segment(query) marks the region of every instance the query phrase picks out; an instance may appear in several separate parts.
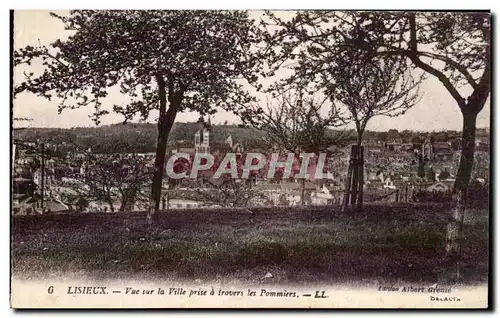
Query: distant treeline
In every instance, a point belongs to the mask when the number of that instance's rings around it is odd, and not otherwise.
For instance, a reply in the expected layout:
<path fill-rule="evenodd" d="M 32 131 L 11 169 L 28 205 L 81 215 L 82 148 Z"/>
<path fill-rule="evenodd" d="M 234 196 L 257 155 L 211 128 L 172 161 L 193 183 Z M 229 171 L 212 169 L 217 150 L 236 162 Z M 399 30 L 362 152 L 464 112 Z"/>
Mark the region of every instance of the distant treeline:
<path fill-rule="evenodd" d="M 128 123 L 126 124 L 117 124 L 94 127 L 79 127 L 67 129 L 59 128 L 30 128 L 14 131 L 14 139 L 29 142 L 36 142 L 42 140 L 55 146 L 62 152 L 75 148 L 84 149 L 92 148 L 93 152 L 101 153 L 126 152 L 136 152 L 141 153 L 156 152 L 157 128 L 154 123 Z M 210 143 L 214 146 L 224 144 L 230 135 L 234 144 L 239 143 L 243 145 L 245 149 L 265 149 L 269 146 L 263 142 L 264 133 L 260 130 L 250 127 L 226 124 L 211 125 Z M 392 129 L 384 132 L 366 131 L 364 137 L 364 141 L 387 141 L 399 138 L 402 142 L 415 142 L 430 137 L 437 141 L 450 141 L 460 137 L 461 132 L 456 131 L 428 132 L 420 132 L 405 130 L 400 132 Z M 170 147 L 178 146 L 183 147 L 194 147 L 194 135 L 201 125 L 195 122 L 190 123 L 175 123 L 169 138 Z M 357 140 L 354 129 L 346 132 L 345 145 Z M 479 128 L 477 136 L 488 135 L 487 131 Z"/>

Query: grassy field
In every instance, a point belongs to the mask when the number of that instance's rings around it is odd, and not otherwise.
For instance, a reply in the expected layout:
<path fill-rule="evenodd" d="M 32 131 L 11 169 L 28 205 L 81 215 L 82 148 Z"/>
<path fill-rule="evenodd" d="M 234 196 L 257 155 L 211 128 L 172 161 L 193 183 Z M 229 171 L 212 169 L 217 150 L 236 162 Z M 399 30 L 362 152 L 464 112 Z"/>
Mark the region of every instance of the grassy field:
<path fill-rule="evenodd" d="M 258 209 L 253 214 L 240 210 L 179 210 L 161 214 L 160 223 L 153 227 L 146 225 L 144 213 L 34 216 L 17 217 L 13 219 L 12 234 L 12 268 L 14 276 L 28 278 L 67 275 L 94 278 L 156 278 L 227 283 L 269 283 L 298 284 L 343 283 L 368 284 L 399 281 L 419 283 L 448 282 L 451 270 L 444 260 L 445 231 L 449 208 L 445 206 L 380 206 L 372 205 L 361 211 L 342 212 L 336 207 L 324 207 L 311 209 L 293 208 Z M 488 276 L 488 210 L 472 210 L 467 213 L 462 267 L 465 284 L 485 282 Z"/>

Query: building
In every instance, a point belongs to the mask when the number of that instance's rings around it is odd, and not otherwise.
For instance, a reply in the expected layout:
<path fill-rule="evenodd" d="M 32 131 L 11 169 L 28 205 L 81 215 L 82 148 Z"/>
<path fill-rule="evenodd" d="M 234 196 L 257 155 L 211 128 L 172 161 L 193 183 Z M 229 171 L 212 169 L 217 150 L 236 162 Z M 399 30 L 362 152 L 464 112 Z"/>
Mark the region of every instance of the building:
<path fill-rule="evenodd" d="M 451 145 L 451 143 L 447 142 L 434 142 L 432 146 L 432 153 L 433 157 L 430 159 L 435 160 L 447 161 L 452 159 L 453 157 L 453 151 Z"/>
<path fill-rule="evenodd" d="M 211 124 L 210 117 L 209 117 L 207 122 L 207 126 L 205 126 L 201 128 L 195 133 L 194 138 L 194 143 L 195 153 L 210 153 L 210 128 Z"/>
<path fill-rule="evenodd" d="M 55 181 L 55 177 L 53 169 L 45 169 L 44 180 L 44 188 L 46 189 L 50 189 L 52 185 L 53 185 Z M 40 169 L 39 169 L 33 173 L 33 180 L 35 184 L 39 187 L 43 186 L 42 185 L 42 174 Z"/>
<path fill-rule="evenodd" d="M 421 148 L 421 152 L 422 156 L 428 158 L 429 160 L 433 160 L 433 146 L 431 141 L 430 138 L 426 138 L 424 142 L 422 143 Z"/>
<path fill-rule="evenodd" d="M 437 182 L 428 187 L 427 188 L 426 190 L 432 192 L 445 192 L 449 190 L 450 189 L 445 183 L 441 182 Z"/>
<path fill-rule="evenodd" d="M 330 190 L 325 186 L 324 185 L 320 191 L 314 191 L 311 195 L 311 204 L 314 205 L 323 205 L 332 204 L 335 198 L 332 194 Z"/>

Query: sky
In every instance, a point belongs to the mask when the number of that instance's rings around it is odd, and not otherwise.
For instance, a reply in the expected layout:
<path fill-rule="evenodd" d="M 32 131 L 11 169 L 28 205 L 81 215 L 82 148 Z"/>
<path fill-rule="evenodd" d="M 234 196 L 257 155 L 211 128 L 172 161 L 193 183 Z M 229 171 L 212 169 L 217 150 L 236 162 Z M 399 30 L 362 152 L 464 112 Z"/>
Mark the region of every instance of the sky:
<path fill-rule="evenodd" d="M 384 117 L 374 117 L 367 126 L 368 130 L 384 131 L 390 129 L 428 131 L 453 130 L 461 130 L 462 124 L 462 116 L 455 101 L 441 83 L 432 76 L 421 85 L 422 97 L 419 103 L 403 115 L 396 118 Z M 57 100 L 48 101 L 44 98 L 36 96 L 30 93 L 21 93 L 14 100 L 14 117 L 27 117 L 32 119 L 30 127 L 49 127 L 68 128 L 78 126 L 96 126 L 89 116 L 93 110 L 92 106 L 71 110 L 67 109 L 58 115 Z M 15 11 L 14 18 L 14 48 L 18 49 L 30 45 L 47 45 L 59 38 L 63 39 L 67 38 L 68 33 L 57 19 L 50 17 L 49 11 Z M 240 123 L 238 117 L 230 113 L 221 110 L 211 118 L 212 123 Z M 490 99 L 487 103 L 477 119 L 477 127 L 490 127 Z M 111 109 L 112 105 L 126 103 L 127 98 L 119 93 L 118 90 L 111 91 L 104 108 Z M 179 113 L 175 121 L 182 122 L 197 121 L 199 114 L 191 112 Z M 112 113 L 102 118 L 101 125 L 123 122 L 123 116 Z M 14 84 L 19 83 L 23 76 L 23 70 L 17 67 L 14 71 Z M 42 65 L 32 64 L 36 74 L 43 70 Z"/>

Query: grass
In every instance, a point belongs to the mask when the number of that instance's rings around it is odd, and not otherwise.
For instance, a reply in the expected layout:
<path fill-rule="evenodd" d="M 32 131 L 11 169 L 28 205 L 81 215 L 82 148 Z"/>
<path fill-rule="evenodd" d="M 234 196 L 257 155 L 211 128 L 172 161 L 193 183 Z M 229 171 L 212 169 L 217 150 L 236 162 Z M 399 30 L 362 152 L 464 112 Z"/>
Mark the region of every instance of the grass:
<path fill-rule="evenodd" d="M 154 227 L 146 226 L 144 213 L 92 215 L 56 215 L 40 217 L 17 217 L 13 219 L 12 236 L 13 252 L 12 263 L 13 275 L 21 277 L 41 277 L 49 275 L 84 275 L 95 278 L 148 277 L 225 282 L 306 284 L 319 283 L 335 283 L 384 282 L 397 281 L 430 283 L 448 281 L 450 271 L 444 257 L 445 229 L 449 209 L 437 206 L 368 206 L 362 211 L 341 212 L 332 207 L 309 209 L 256 209 L 253 216 L 238 210 L 196 210 L 172 211 L 161 215 L 160 222 Z M 465 235 L 463 270 L 465 283 L 485 282 L 488 276 L 488 210 L 473 210 L 468 212 L 464 231 Z M 273 277 L 264 277 L 270 272 Z"/>

